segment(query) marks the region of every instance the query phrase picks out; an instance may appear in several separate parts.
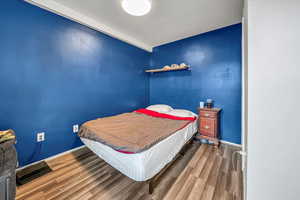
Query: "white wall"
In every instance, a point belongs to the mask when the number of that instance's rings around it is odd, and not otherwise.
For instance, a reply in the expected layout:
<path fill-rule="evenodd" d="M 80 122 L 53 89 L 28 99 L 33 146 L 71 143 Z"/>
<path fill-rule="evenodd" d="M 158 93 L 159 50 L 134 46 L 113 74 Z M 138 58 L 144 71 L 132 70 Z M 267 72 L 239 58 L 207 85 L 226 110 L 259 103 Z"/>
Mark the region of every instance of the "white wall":
<path fill-rule="evenodd" d="M 242 149 L 245 154 L 246 152 L 246 154 L 242 156 L 242 165 L 243 175 L 244 199 L 246 199 L 247 191 L 247 167 L 246 169 L 247 163 L 247 155 L 248 149 L 247 151 L 248 143 L 247 139 L 248 123 L 248 71 L 248 19 L 247 14 L 248 10 L 247 5 L 247 0 L 244 1 L 243 18 L 242 22 L 243 26 L 243 40 L 242 44 L 243 48 L 243 54 L 242 59 L 243 57 L 242 76 L 242 86 L 243 90 L 242 95 Z"/>
<path fill-rule="evenodd" d="M 248 3 L 248 141 L 247 200 L 295 200 L 300 199 L 300 112 L 300 0 L 249 0 Z"/>

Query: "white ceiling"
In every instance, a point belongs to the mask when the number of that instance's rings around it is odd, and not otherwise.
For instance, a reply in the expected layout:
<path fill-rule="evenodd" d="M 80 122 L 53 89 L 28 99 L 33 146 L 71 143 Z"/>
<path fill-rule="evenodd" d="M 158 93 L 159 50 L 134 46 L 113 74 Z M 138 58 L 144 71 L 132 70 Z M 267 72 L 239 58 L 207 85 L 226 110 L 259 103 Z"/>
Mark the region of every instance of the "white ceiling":
<path fill-rule="evenodd" d="M 223 27 L 241 22 L 242 14 L 243 0 L 152 0 L 152 9 L 150 13 L 144 16 L 139 17 L 131 16 L 123 11 L 121 5 L 121 0 L 26 0 L 29 2 L 52 11 L 95 29 L 127 42 L 144 49 L 151 51 L 153 47 L 206 32 Z"/>

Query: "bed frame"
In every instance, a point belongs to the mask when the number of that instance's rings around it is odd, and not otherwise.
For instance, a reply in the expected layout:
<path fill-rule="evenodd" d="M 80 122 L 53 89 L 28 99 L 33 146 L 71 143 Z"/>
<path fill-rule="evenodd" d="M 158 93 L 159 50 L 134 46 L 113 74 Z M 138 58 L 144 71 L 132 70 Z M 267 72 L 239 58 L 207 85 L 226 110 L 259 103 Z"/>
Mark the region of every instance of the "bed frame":
<path fill-rule="evenodd" d="M 151 194 L 153 193 L 154 189 L 159 181 L 159 180 L 166 171 L 167 169 L 171 167 L 180 156 L 184 156 L 185 153 L 188 147 L 188 146 L 192 144 L 195 133 L 186 143 L 179 152 L 173 159 L 170 163 L 169 163 L 157 174 L 152 178 L 146 181 L 144 181 L 147 185 L 148 183 L 148 193 Z"/>

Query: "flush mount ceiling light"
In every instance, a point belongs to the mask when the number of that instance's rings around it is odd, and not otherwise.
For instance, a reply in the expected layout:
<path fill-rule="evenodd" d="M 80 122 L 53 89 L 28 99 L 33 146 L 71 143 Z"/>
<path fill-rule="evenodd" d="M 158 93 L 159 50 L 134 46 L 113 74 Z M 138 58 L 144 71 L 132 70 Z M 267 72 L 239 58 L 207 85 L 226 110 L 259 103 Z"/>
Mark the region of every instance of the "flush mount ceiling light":
<path fill-rule="evenodd" d="M 125 11 L 130 14 L 136 16 L 141 16 L 145 15 L 150 12 L 151 8 L 151 4 L 150 0 L 123 0 L 122 2 L 122 6 Z"/>

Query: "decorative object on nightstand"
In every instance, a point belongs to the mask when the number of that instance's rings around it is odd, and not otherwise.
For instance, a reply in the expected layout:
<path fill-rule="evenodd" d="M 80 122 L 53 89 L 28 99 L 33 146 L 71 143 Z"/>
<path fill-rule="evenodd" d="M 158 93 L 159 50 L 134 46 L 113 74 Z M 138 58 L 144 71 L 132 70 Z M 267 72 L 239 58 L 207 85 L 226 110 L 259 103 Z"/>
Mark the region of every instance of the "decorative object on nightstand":
<path fill-rule="evenodd" d="M 199 101 L 199 106 L 200 108 L 204 108 L 205 104 L 205 102 L 201 101 L 200 103 Z"/>
<path fill-rule="evenodd" d="M 213 108 L 213 100 L 211 99 L 207 99 L 206 104 L 205 102 L 205 107 L 208 108 Z"/>
<path fill-rule="evenodd" d="M 215 147 L 218 147 L 219 145 L 219 138 L 218 140 L 219 132 L 219 116 L 221 109 L 219 108 L 199 108 L 199 120 L 198 133 L 196 137 L 199 139 L 206 139 L 214 143 Z"/>

